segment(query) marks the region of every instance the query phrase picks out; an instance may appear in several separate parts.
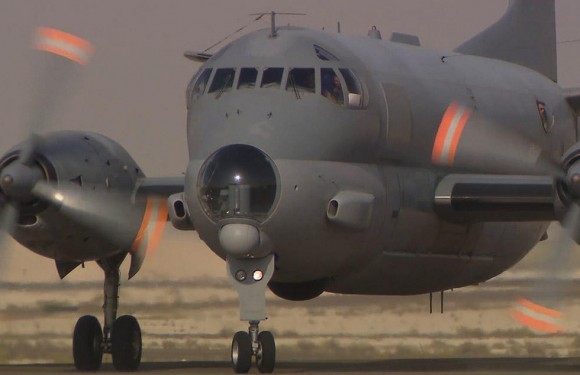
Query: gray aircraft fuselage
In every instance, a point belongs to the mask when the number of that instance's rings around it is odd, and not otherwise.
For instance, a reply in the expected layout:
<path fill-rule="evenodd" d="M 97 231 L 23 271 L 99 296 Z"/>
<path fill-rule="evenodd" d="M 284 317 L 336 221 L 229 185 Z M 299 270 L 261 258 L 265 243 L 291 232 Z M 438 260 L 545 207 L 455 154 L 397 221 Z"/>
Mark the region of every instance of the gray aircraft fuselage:
<path fill-rule="evenodd" d="M 186 175 L 185 197 L 196 231 L 215 253 L 224 259 L 227 255 L 220 241 L 220 229 L 228 223 L 247 223 L 259 229 L 260 245 L 247 256 L 259 257 L 272 252 L 276 257 L 275 282 L 292 283 L 326 279 L 325 290 L 342 293 L 377 294 L 415 294 L 449 289 L 482 282 L 501 273 L 519 261 L 538 242 L 547 229 L 549 221 L 509 222 L 454 222 L 441 218 L 434 209 L 433 198 L 438 181 L 452 169 L 432 166 L 432 154 L 439 127 L 449 106 L 456 102 L 471 111 L 461 140 L 477 137 L 476 129 L 509 129 L 558 159 L 576 140 L 576 119 L 558 85 L 540 74 L 522 66 L 480 57 L 443 53 L 411 45 L 296 28 L 282 28 L 274 38 L 267 29 L 248 34 L 225 47 L 202 66 L 188 88 L 188 114 L 187 131 L 190 160 Z M 270 198 L 258 212 L 249 207 L 236 213 L 208 201 L 231 198 L 232 190 L 209 193 L 205 184 L 226 164 L 225 178 L 244 179 L 248 164 L 261 160 L 262 154 L 273 167 L 267 183 L 254 176 L 257 185 L 270 188 Z M 478 160 L 469 173 L 512 174 L 535 174 L 531 171 L 506 169 L 488 160 Z M 341 79 L 343 96 L 339 104 L 325 97 L 325 73 L 332 72 Z M 314 82 L 304 89 L 291 77 L 293 69 L 307 75 L 314 71 Z M 458 165 L 467 151 L 459 141 L 455 158 Z M 331 202 L 353 209 L 342 218 Z M 546 106 L 547 130 L 538 111 L 538 102 Z M 482 142 L 478 145 L 493 154 L 497 145 Z M 262 77 L 273 72 L 273 83 L 260 84 Z M 204 87 L 195 86 L 205 72 Z M 359 84 L 351 91 L 352 79 Z M 213 158 L 215 166 L 206 165 Z"/>

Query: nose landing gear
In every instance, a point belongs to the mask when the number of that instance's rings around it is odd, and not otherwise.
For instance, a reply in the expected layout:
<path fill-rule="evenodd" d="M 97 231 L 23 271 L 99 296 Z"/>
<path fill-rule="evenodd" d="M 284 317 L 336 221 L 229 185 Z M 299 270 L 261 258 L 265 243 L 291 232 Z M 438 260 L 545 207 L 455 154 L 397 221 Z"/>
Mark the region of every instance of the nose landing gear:
<path fill-rule="evenodd" d="M 273 274 L 274 268 L 274 256 L 270 255 L 259 259 L 251 258 L 245 259 L 227 258 L 228 277 L 238 293 L 240 305 L 240 320 L 249 322 L 248 332 L 242 331 L 237 332 L 233 337 L 231 349 L 231 355 L 232 367 L 236 373 L 246 373 L 250 370 L 253 356 L 255 357 L 257 369 L 262 373 L 270 373 L 274 371 L 276 351 L 274 336 L 268 331 L 259 332 L 259 322 L 266 319 L 265 302 L 265 293 L 267 285 Z"/>

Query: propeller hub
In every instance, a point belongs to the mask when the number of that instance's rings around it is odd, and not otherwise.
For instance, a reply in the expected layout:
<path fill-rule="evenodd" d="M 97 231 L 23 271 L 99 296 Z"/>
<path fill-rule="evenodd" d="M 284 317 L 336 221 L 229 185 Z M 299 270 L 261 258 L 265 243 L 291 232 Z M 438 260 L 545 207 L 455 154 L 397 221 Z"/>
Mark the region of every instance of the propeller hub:
<path fill-rule="evenodd" d="M 32 166 L 28 166 L 18 162 L 13 162 L 4 168 L 0 176 L 0 186 L 6 196 L 15 200 L 22 202 L 29 202 L 33 200 L 32 190 L 38 181 L 46 179 L 43 172 L 37 165 Z"/>
<path fill-rule="evenodd" d="M 6 186 L 11 185 L 14 181 L 13 177 L 10 175 L 6 175 L 2 177 L 2 181 L 1 184 L 3 187 Z"/>

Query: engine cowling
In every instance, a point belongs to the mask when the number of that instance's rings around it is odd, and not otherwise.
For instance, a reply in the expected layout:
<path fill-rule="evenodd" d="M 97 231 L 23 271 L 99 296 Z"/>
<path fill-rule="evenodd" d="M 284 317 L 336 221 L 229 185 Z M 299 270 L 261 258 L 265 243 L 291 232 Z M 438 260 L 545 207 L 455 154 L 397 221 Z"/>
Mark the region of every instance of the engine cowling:
<path fill-rule="evenodd" d="M 151 216 L 151 201 L 145 196 L 134 196 L 137 180 L 145 176 L 140 168 L 123 147 L 105 136 L 90 132 L 62 131 L 48 134 L 37 143 L 33 159 L 29 164 L 54 191 L 53 203 L 42 199 L 21 197 L 18 201 L 20 212 L 13 236 L 17 241 L 34 252 L 61 262 L 80 262 L 102 259 L 125 252 L 135 252 L 143 239 L 146 216 Z M 0 161 L 0 171 L 17 161 L 26 141 L 10 150 Z M 4 192 L 7 197 L 12 198 L 8 192 Z"/>

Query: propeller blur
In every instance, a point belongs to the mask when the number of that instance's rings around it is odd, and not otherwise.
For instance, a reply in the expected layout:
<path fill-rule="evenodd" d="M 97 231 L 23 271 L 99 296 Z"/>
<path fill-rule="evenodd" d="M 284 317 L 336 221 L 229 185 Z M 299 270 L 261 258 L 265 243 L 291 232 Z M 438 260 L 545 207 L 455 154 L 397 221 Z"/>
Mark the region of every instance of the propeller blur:
<path fill-rule="evenodd" d="M 147 178 L 128 152 L 116 142 L 98 133 L 75 131 L 50 132 L 50 119 L 68 76 L 85 65 L 96 49 L 84 39 L 52 28 L 39 28 L 35 47 L 47 61 L 27 129 L 30 136 L 0 158 L 0 242 L 9 234 L 32 251 L 54 260 L 61 279 L 85 262 L 96 261 L 104 272 L 104 325 L 94 315 L 79 318 L 73 336 L 73 356 L 77 370 L 98 370 L 104 353 L 112 354 L 116 370 L 137 370 L 141 359 L 141 330 L 134 316 L 117 316 L 120 264 L 131 256 L 130 278 L 139 271 L 147 254 L 154 251 L 167 220 L 180 230 L 193 230 L 226 264 L 226 275 L 240 298 L 240 320 L 248 322 L 248 328 L 233 335 L 231 350 L 232 369 L 239 374 L 249 372 L 254 358 L 259 372 L 271 373 L 276 364 L 275 336 L 259 327 L 267 317 L 265 294 L 267 288 L 281 298 L 298 301 L 315 298 L 324 292 L 371 295 L 406 295 L 439 292 L 485 282 L 512 267 L 545 237 L 550 222 L 560 221 L 568 233 L 545 266 L 546 278 L 563 274 L 570 249 L 580 242 L 580 147 L 577 116 L 580 112 L 580 90 L 563 90 L 557 83 L 555 4 L 554 0 L 511 0 L 504 17 L 450 53 L 423 48 L 417 36 L 396 33 L 387 41 L 374 26 L 365 37 L 276 25 L 277 12 L 270 13 L 270 27 L 241 36 L 215 53 L 188 51 L 184 56 L 202 64 L 187 86 L 187 136 L 189 156 L 185 177 Z M 551 333 L 563 332 L 563 314 L 557 305 L 561 283 L 545 281 L 536 296 L 520 296 L 511 312 L 515 320 L 529 327 Z"/>

